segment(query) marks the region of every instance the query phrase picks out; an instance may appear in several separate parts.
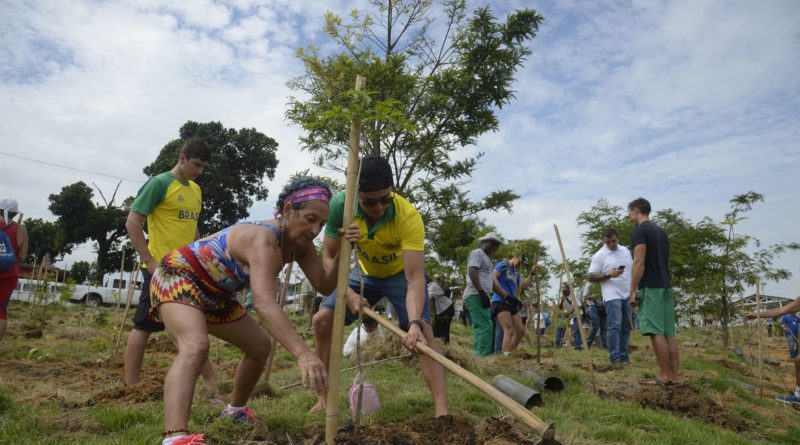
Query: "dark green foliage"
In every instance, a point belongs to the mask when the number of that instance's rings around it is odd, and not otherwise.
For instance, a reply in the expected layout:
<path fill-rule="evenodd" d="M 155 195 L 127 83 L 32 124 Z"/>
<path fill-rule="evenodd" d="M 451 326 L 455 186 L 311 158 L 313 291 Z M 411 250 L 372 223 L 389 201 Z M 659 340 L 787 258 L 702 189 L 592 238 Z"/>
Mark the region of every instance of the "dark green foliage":
<path fill-rule="evenodd" d="M 189 121 L 180 128 L 179 139 L 173 140 L 163 147 L 155 161 L 142 170 L 149 177 L 172 169 L 176 163 L 184 141 L 193 137 L 204 138 L 212 150 L 212 157 L 202 175 L 195 180 L 200 185 L 203 195 L 203 209 L 199 223 L 200 234 L 209 234 L 215 232 L 249 216 L 248 209 L 253 205 L 253 199 L 264 200 L 268 195 L 268 190 L 263 184 L 265 179 L 273 179 L 277 162 L 276 153 L 278 145 L 276 141 L 253 128 L 227 129 L 218 122 L 200 123 Z M 260 218 L 272 215 L 259 215 Z"/>
<path fill-rule="evenodd" d="M 26 219 L 23 223 L 28 233 L 29 243 L 29 248 L 27 262 L 31 263 L 35 262 L 40 263 L 44 256 L 49 254 L 52 261 L 72 252 L 74 245 L 66 242 L 66 237 L 62 226 L 55 223 L 38 219 Z"/>
<path fill-rule="evenodd" d="M 100 281 L 104 273 L 110 272 L 118 269 L 120 257 L 118 253 L 128 242 L 125 226 L 128 210 L 127 205 L 115 206 L 114 201 L 117 191 L 108 202 L 100 191 L 100 193 L 106 205 L 95 204 L 92 200 L 95 194 L 83 181 L 63 187 L 59 194 L 51 194 L 49 198 L 50 202 L 49 210 L 58 217 L 57 224 L 63 232 L 65 245 L 75 245 L 90 240 L 96 243 L 97 253 L 96 281 Z M 125 201 L 129 206 L 130 200 Z"/>
<path fill-rule="evenodd" d="M 289 86 L 309 97 L 305 99 L 290 98 L 287 118 L 304 128 L 305 134 L 301 139 L 305 149 L 316 155 L 318 164 L 341 170 L 347 154 L 350 123 L 355 115 L 363 122 L 362 153 L 379 154 L 387 158 L 392 166 L 397 190 L 419 208 L 427 224 L 453 216 L 464 217 L 485 210 L 511 210 L 511 203 L 519 196 L 510 190 L 498 190 L 477 201 L 472 200 L 462 188 L 468 183 L 482 154 L 471 157 L 460 156 L 459 150 L 475 143 L 481 134 L 499 129 L 495 110 L 512 101 L 514 76 L 531 51 L 526 45 L 534 37 L 543 18 L 535 10 L 527 9 L 514 12 L 505 21 L 497 20 L 485 6 L 467 17 L 465 1 L 449 0 L 444 2 L 445 35 L 437 42 L 430 32 L 431 2 L 419 0 L 384 1 L 374 0 L 372 11 L 354 11 L 349 24 L 331 13 L 326 14 L 325 32 L 339 45 L 340 53 L 324 56 L 314 47 L 299 50 L 298 54 L 306 68 L 306 74 L 291 81 Z M 367 89 L 361 93 L 352 92 L 357 73 L 367 77 Z"/>

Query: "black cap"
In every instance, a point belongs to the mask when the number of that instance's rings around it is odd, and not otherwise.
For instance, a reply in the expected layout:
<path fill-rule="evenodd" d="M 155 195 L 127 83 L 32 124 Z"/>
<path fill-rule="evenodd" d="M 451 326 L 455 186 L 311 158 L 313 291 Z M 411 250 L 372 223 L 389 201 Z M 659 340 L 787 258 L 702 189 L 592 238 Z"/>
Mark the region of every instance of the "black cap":
<path fill-rule="evenodd" d="M 361 161 L 361 166 L 359 182 L 359 190 L 367 192 L 375 191 L 391 187 L 393 187 L 393 177 L 390 165 L 387 160 L 381 157 L 372 155 L 367 155 Z"/>

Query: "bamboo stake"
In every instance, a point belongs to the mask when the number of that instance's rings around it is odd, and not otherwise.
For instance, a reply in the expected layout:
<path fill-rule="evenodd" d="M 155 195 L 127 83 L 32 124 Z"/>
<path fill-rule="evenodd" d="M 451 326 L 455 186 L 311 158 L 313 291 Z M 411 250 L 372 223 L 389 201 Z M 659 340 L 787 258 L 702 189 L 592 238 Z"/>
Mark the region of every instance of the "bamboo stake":
<path fill-rule="evenodd" d="M 129 285 L 127 291 L 126 304 L 122 319 L 119 328 L 118 333 L 113 352 L 111 356 L 115 356 L 117 352 L 126 321 L 135 287 L 135 283 L 139 273 L 141 264 L 137 262 L 131 272 Z M 149 286 L 149 283 L 143 283 L 143 286 Z"/>
<path fill-rule="evenodd" d="M 284 308 L 293 266 L 294 262 L 288 264 L 285 272 L 283 285 L 280 293 L 277 297 L 278 303 L 282 310 Z M 271 346 L 265 367 L 264 377 L 264 381 L 268 384 L 270 376 L 276 348 L 277 348 L 277 341 L 275 337 L 271 335 L 270 342 Z"/>
<path fill-rule="evenodd" d="M 42 284 L 43 286 L 42 290 L 39 294 L 39 307 L 41 310 L 40 323 L 44 328 L 46 316 L 47 302 L 49 295 L 49 290 L 47 274 L 47 269 L 49 268 L 50 264 L 48 257 L 45 257 L 45 261 L 42 262 L 42 266 L 43 271 L 40 275 L 40 284 L 37 284 L 37 291 Z"/>
<path fill-rule="evenodd" d="M 563 276 L 563 264 L 559 271 L 560 278 L 559 279 L 558 296 L 554 311 L 554 321 L 553 325 L 555 328 L 553 344 L 553 364 L 557 364 L 557 352 L 559 348 L 557 342 L 558 336 L 559 322 L 559 318 L 561 310 L 560 308 L 560 304 L 563 298 L 562 296 Z"/>
<path fill-rule="evenodd" d="M 553 439 L 555 432 L 554 426 L 541 420 L 515 401 L 486 382 L 421 342 L 417 342 L 416 347 L 417 352 L 422 353 L 443 366 L 454 374 L 472 385 L 513 414 L 521 421 L 533 429 L 535 433 L 544 439 Z M 387 330 L 400 337 L 404 337 L 406 333 L 393 323 L 389 321 L 371 309 L 364 307 L 362 311 L 382 325 Z"/>
<path fill-rule="evenodd" d="M 559 229 L 555 223 L 554 227 L 562 257 L 565 273 L 570 291 L 570 296 L 573 303 L 573 314 L 575 318 L 577 327 L 582 341 L 585 353 L 585 357 L 588 365 L 592 383 L 593 391 L 597 394 L 597 386 L 593 366 L 591 354 L 587 341 L 587 336 L 582 324 L 579 311 L 577 298 L 575 293 L 573 279 L 570 270 L 564 247 L 561 239 Z"/>
<path fill-rule="evenodd" d="M 35 258 L 34 260 L 29 279 L 29 285 L 28 296 L 27 300 L 30 304 L 34 302 L 32 293 L 34 288 L 35 282 L 35 277 L 38 258 Z"/>
<path fill-rule="evenodd" d="M 336 298 L 332 331 L 329 367 L 329 388 L 327 396 L 325 440 L 327 445 L 334 445 L 338 427 L 339 388 L 340 378 L 339 371 L 342 358 L 342 344 L 349 270 L 352 244 L 343 239 L 340 244 Z M 359 157 L 359 145 L 361 133 L 361 118 L 355 115 L 351 125 L 350 134 L 348 164 L 346 172 L 346 186 L 344 210 L 342 227 L 346 229 L 354 221 L 354 201 L 358 171 Z M 366 80 L 362 75 L 357 75 L 355 87 L 356 92 L 365 88 Z"/>
<path fill-rule="evenodd" d="M 125 260 L 125 252 L 122 248 L 121 255 L 121 262 L 119 275 L 118 286 L 118 290 L 116 296 L 115 324 L 119 323 L 119 313 L 121 301 L 122 284 L 122 280 L 124 272 Z"/>
<path fill-rule="evenodd" d="M 763 362 L 762 339 L 762 324 L 760 314 L 760 278 L 756 277 L 756 310 L 757 318 L 756 316 L 757 330 L 758 360 L 759 382 L 758 386 L 759 392 L 759 396 L 763 397 Z"/>
<path fill-rule="evenodd" d="M 543 308 L 541 304 L 541 292 L 539 279 L 537 270 L 534 277 L 535 282 L 536 298 L 538 312 L 536 320 L 536 356 L 537 364 L 541 364 L 541 340 L 540 329 L 541 319 L 543 316 Z M 538 262 L 538 256 L 534 256 L 534 264 L 536 265 Z"/>

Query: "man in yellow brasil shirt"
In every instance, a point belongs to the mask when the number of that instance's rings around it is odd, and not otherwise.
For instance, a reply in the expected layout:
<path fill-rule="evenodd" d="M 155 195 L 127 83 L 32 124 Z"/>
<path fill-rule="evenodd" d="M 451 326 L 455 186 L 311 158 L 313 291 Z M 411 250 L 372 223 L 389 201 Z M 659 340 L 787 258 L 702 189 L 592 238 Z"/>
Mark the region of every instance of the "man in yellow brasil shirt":
<path fill-rule="evenodd" d="M 129 335 L 126 347 L 124 369 L 125 384 L 132 385 L 138 383 L 146 344 L 151 333 L 164 330 L 164 324 L 149 319 L 150 303 L 150 279 L 162 257 L 172 250 L 192 242 L 199 237 L 197 226 L 202 206 L 202 196 L 200 187 L 194 181 L 203 171 L 211 156 L 210 148 L 203 140 L 191 139 L 185 143 L 181 150 L 178 161 L 171 170 L 152 177 L 140 189 L 132 205 L 126 223 L 126 227 L 131 243 L 141 259 L 143 284 L 134 319 L 134 325 Z M 208 383 L 216 384 L 216 376 L 208 359 L 201 373 Z M 143 228 L 146 219 L 149 239 L 145 239 Z"/>
<path fill-rule="evenodd" d="M 360 295 L 360 274 L 358 268 L 350 272 L 347 300 L 346 324 L 351 324 L 356 318 L 360 299 L 363 306 L 371 307 L 385 296 L 395 308 L 400 327 L 407 332 L 402 342 L 410 350 L 414 350 L 417 341 L 421 341 L 436 350 L 440 350 L 434 339 L 427 302 L 428 298 L 424 267 L 424 228 L 420 214 L 408 201 L 393 192 L 393 175 L 387 160 L 374 156 L 366 156 L 361 162 L 355 224 L 359 227 L 360 238 L 356 248 L 364 284 L 364 295 Z M 420 356 L 422 374 L 433 397 L 436 417 L 448 415 L 444 368 L 426 356 Z M 326 260 L 334 262 L 340 245 L 339 229 L 343 226 L 344 193 L 342 192 L 332 198 L 323 243 L 323 254 Z M 313 319 L 317 354 L 329 366 L 330 348 L 335 292 L 323 304 Z M 323 411 L 326 401 L 323 395 L 310 412 Z"/>

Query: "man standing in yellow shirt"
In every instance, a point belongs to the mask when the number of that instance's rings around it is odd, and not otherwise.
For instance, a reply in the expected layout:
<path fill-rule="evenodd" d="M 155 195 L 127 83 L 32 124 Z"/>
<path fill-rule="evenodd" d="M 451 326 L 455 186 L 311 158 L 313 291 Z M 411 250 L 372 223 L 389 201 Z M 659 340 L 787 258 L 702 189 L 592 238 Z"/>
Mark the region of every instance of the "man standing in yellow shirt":
<path fill-rule="evenodd" d="M 393 191 L 393 175 L 388 161 L 376 156 L 366 156 L 361 162 L 355 224 L 359 227 L 360 237 L 356 247 L 360 270 L 351 270 L 347 300 L 346 324 L 351 324 L 356 318 L 360 299 L 363 306 L 370 307 L 385 296 L 395 308 L 400 327 L 407 332 L 402 343 L 412 351 L 419 340 L 436 350 L 440 349 L 434 338 L 428 306 L 424 267 L 424 229 L 421 216 L 414 206 Z M 444 368 L 426 356 L 420 356 L 421 369 L 434 401 L 436 417 L 448 415 Z M 313 320 L 317 353 L 328 367 L 330 358 L 330 347 L 335 299 L 335 292 L 322 305 Z M 323 245 L 323 254 L 326 261 L 335 261 L 340 245 L 339 229 L 343 226 L 344 192 L 339 192 L 331 201 Z M 310 412 L 323 411 L 326 401 L 323 395 Z M 359 296 L 361 280 L 363 274 L 364 294 Z"/>
<path fill-rule="evenodd" d="M 194 181 L 203 171 L 212 155 L 205 141 L 198 139 L 191 139 L 185 143 L 181 150 L 177 164 L 171 170 L 150 178 L 138 192 L 127 218 L 126 227 L 131 243 L 141 259 L 143 284 L 138 305 L 134 317 L 134 326 L 129 335 L 125 353 L 124 378 L 127 385 L 138 384 L 146 343 L 152 332 L 164 331 L 164 325 L 150 319 L 150 279 L 163 256 L 175 249 L 192 242 L 199 237 L 197 226 L 202 206 L 202 196 L 200 188 Z M 207 359 L 202 374 L 207 382 L 216 383 L 216 376 Z M 144 226 L 146 220 L 149 239 L 145 239 Z"/>

